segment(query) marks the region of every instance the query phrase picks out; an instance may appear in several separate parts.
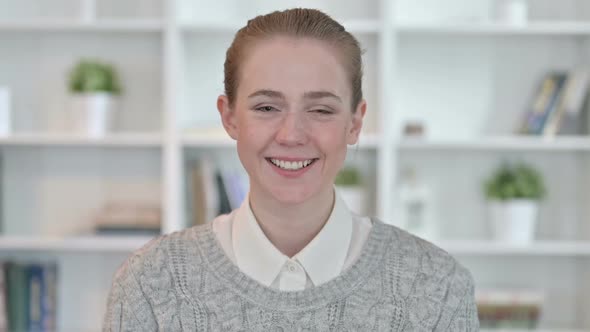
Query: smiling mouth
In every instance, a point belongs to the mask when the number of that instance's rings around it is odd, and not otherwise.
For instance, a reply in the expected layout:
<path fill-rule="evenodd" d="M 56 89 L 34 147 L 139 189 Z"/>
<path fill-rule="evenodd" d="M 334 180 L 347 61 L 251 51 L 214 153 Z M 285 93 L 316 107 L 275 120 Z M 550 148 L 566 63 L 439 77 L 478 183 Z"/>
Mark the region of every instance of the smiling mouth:
<path fill-rule="evenodd" d="M 318 160 L 318 158 L 314 158 L 300 161 L 284 161 L 279 159 L 273 158 L 265 158 L 268 162 L 282 169 L 291 171 L 295 171 L 308 167 L 313 164 Z"/>

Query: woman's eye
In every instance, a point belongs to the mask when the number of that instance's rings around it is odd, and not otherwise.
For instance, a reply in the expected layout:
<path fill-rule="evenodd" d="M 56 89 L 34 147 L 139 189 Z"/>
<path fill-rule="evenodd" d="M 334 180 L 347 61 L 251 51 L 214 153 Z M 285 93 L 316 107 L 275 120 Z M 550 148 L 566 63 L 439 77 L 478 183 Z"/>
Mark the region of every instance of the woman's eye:
<path fill-rule="evenodd" d="M 262 107 L 257 107 L 256 110 L 262 112 L 269 112 L 276 111 L 277 109 L 271 106 L 260 106 Z"/>
<path fill-rule="evenodd" d="M 333 114 L 333 111 L 325 109 L 316 109 L 311 111 L 314 113 L 318 113 L 319 114 L 326 115 Z"/>

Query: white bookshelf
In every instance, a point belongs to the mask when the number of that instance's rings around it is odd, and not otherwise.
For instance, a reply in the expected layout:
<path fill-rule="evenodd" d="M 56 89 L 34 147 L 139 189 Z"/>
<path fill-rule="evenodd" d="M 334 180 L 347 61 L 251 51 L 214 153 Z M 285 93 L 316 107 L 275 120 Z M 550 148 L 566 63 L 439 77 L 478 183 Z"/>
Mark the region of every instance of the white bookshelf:
<path fill-rule="evenodd" d="M 88 22 L 69 20 L 56 20 L 28 20 L 16 21 L 4 20 L 0 22 L 0 31 L 31 32 L 85 32 L 83 31 L 92 32 L 142 32 L 146 33 L 163 32 L 164 25 L 161 20 L 137 20 L 131 21 L 119 19 L 107 19 L 98 21 Z"/>
<path fill-rule="evenodd" d="M 444 150 L 467 151 L 526 151 L 563 152 L 590 151 L 590 138 L 569 136 L 570 137 L 550 137 L 520 136 L 493 136 L 491 137 L 483 137 L 470 140 L 466 139 L 419 139 L 413 138 L 400 140 L 397 145 L 398 149 L 409 151 L 439 151 Z"/>
<path fill-rule="evenodd" d="M 57 2 L 0 0 L 0 85 L 10 85 L 14 96 L 14 135 L 0 137 L 2 180 L 0 258 L 54 257 L 63 265 L 58 324 L 62 330 L 90 330 L 100 326 L 111 275 L 129 253 L 150 239 L 142 237 L 91 237 L 92 213 L 110 199 L 155 202 L 163 207 L 162 231 L 167 233 L 187 227 L 185 208 L 185 160 L 210 154 L 238 165 L 234 142 L 221 129 L 214 101 L 222 91 L 224 54 L 235 32 L 256 14 L 293 6 L 319 7 L 340 20 L 360 41 L 365 51 L 365 95 L 369 104 L 365 129 L 357 146 L 350 147 L 348 162 L 358 164 L 371 192 L 369 213 L 395 224 L 397 176 L 402 167 L 414 166 L 432 189 L 443 235 L 439 244 L 473 271 L 478 287 L 534 287 L 547 289 L 550 302 L 540 324 L 543 331 L 590 330 L 590 259 L 590 174 L 590 139 L 586 137 L 515 137 L 511 133 L 542 73 L 549 68 L 570 68 L 590 59 L 590 5 L 582 0 L 531 0 L 531 23 L 519 26 L 497 23 L 492 14 L 495 0 L 379 0 L 361 1 L 349 0 L 255 1 L 223 0 L 213 2 L 182 0 L 62 0 Z M 546 177 L 551 194 L 545 202 L 539 224 L 540 239 L 526 248 L 492 243 L 485 221 L 485 207 L 479 183 L 504 159 L 523 159 L 536 165 Z M 60 129 L 68 98 L 65 79 L 69 68 L 81 57 L 96 57 L 116 64 L 125 88 L 116 132 L 100 139 L 76 136 Z M 427 135 L 422 139 L 403 139 L 400 135 L 404 121 L 418 119 L 426 125 Z M 75 289 L 89 289 L 81 295 Z M 558 288 L 553 281 L 563 280 Z"/>
<path fill-rule="evenodd" d="M 586 242 L 548 241 L 544 241 L 540 240 L 527 245 L 514 245 L 495 242 L 493 241 L 462 240 L 460 241 L 449 241 L 435 242 L 436 245 L 454 255 L 461 256 L 471 256 L 484 258 L 486 256 L 523 256 L 552 257 L 556 258 L 563 257 L 569 258 L 573 257 L 590 258 L 590 243 Z"/>
<path fill-rule="evenodd" d="M 590 35 L 590 23 L 582 22 L 533 22 L 523 25 L 506 24 L 489 21 L 491 22 L 471 23 L 414 23 L 398 24 L 393 28 L 403 34 L 465 35 L 478 36 L 476 35 L 505 36 L 561 36 L 586 36 Z"/>
<path fill-rule="evenodd" d="M 127 254 L 140 248 L 151 240 L 151 237 L 143 236 L 94 236 L 62 238 L 60 237 L 51 237 L 43 238 L 28 236 L 0 236 L 0 249 L 8 253 L 21 252 L 31 252 L 74 253 L 78 254 L 85 253 L 118 253 Z"/>
<path fill-rule="evenodd" d="M 7 136 L 0 136 L 0 146 L 9 147 L 25 146 L 34 147 L 100 147 L 153 148 L 161 148 L 163 144 L 163 140 L 162 136 L 157 134 L 129 133 L 113 134 L 102 137 L 90 137 L 77 134 L 49 133 L 51 134 L 19 134 Z"/>

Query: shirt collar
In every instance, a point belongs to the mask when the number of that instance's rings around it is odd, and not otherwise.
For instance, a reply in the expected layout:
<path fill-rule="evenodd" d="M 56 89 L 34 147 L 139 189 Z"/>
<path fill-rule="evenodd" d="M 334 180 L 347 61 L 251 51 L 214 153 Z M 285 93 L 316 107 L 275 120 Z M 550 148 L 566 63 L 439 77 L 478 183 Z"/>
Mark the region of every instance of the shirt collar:
<path fill-rule="evenodd" d="M 348 208 L 336 191 L 333 209 L 325 225 L 311 242 L 293 257 L 302 265 L 314 285 L 322 284 L 338 276 L 342 271 L 351 241 L 352 233 L 352 215 Z M 232 243 L 238 267 L 246 274 L 266 286 L 270 286 L 279 274 L 285 263 L 289 258 L 278 250 L 265 235 L 255 218 L 249 204 L 249 195 L 237 211 L 232 227 Z"/>

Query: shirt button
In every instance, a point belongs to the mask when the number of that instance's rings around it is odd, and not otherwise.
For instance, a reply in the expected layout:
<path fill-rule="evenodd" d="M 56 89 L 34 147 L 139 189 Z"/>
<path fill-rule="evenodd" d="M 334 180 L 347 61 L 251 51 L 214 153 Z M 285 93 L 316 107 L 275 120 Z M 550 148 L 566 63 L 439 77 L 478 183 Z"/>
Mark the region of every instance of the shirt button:
<path fill-rule="evenodd" d="M 296 272 L 297 270 L 297 268 L 294 263 L 287 263 L 287 270 L 290 272 Z"/>

